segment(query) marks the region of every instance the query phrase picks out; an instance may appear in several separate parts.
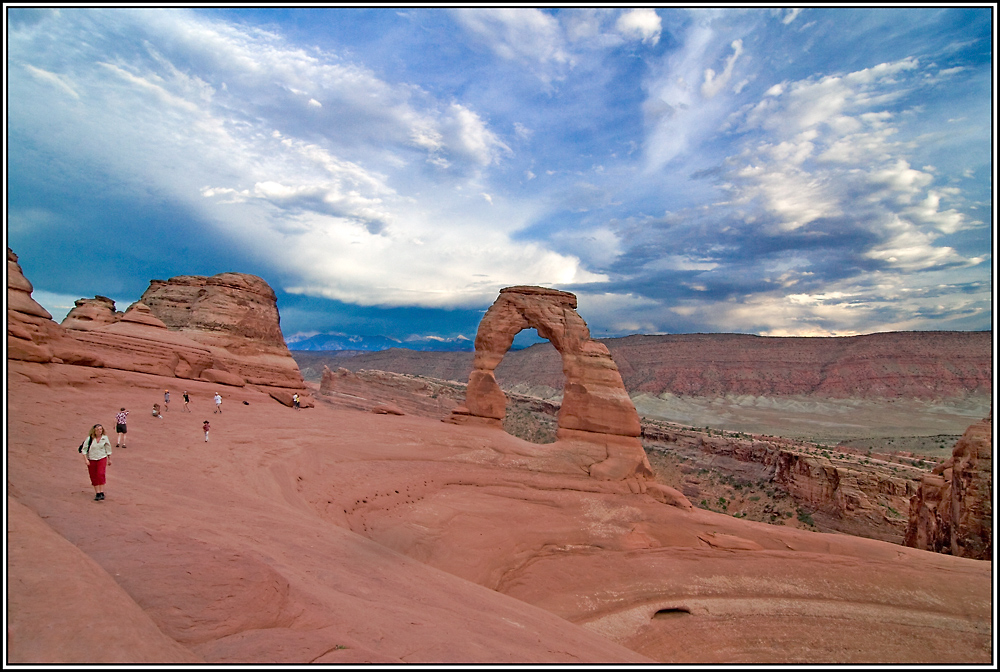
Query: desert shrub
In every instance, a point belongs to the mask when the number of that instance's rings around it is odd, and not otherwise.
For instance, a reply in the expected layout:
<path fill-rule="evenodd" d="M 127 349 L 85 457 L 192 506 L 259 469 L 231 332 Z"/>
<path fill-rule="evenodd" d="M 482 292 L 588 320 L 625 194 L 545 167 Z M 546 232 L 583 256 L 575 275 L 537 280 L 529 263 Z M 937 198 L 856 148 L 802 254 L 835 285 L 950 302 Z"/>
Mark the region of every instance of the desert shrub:
<path fill-rule="evenodd" d="M 814 526 L 815 524 L 811 515 L 808 511 L 800 508 L 797 513 L 798 520 L 810 526 Z"/>

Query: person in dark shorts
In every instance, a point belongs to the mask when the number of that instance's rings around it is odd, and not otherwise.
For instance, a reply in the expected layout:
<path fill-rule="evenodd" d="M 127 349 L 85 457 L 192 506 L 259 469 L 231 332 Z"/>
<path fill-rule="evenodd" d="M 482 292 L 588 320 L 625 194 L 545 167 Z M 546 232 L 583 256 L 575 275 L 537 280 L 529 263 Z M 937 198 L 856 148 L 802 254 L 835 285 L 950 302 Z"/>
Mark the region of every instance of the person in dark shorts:
<path fill-rule="evenodd" d="M 293 406 L 295 410 L 300 410 L 300 400 L 299 396 L 296 392 L 294 395 L 293 393 Z"/>
<path fill-rule="evenodd" d="M 189 412 L 190 412 L 189 405 L 189 395 L 186 389 L 183 393 L 184 409 L 184 411 Z"/>
<path fill-rule="evenodd" d="M 116 414 L 116 432 L 117 436 L 116 441 L 116 447 L 126 448 L 124 442 L 127 431 L 126 421 L 129 412 L 123 407 L 121 407 L 120 412 Z"/>

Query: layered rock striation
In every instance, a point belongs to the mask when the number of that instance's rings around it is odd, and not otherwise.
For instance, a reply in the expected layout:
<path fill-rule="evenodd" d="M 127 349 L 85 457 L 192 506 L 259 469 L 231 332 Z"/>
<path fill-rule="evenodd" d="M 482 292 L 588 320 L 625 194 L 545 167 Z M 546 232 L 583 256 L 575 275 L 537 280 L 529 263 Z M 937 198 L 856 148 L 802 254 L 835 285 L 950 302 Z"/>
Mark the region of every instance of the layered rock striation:
<path fill-rule="evenodd" d="M 466 404 L 453 410 L 452 421 L 460 423 L 472 420 L 500 428 L 506 411 L 507 400 L 496 379 L 494 371 L 510 348 L 515 336 L 524 329 L 534 328 L 540 336 L 549 340 L 561 356 L 565 384 L 558 419 L 557 438 L 562 442 L 597 444 L 606 449 L 605 457 L 590 465 L 589 474 L 596 478 L 613 480 L 651 475 L 652 471 L 638 438 L 641 430 L 638 415 L 606 346 L 591 339 L 587 325 L 576 311 L 576 296 L 567 292 L 531 286 L 518 286 L 502 289 L 498 298 L 484 316 L 477 333 L 473 369 L 468 382 Z"/>
<path fill-rule="evenodd" d="M 991 332 L 891 332 L 845 337 L 769 337 L 741 334 L 700 334 L 638 335 L 601 340 L 614 359 L 626 389 L 633 394 L 715 397 L 733 396 L 883 399 L 940 399 L 992 394 L 993 370 Z M 352 369 L 377 369 L 456 380 L 466 380 L 473 362 L 471 353 L 441 352 L 418 352 L 395 349 L 343 358 L 342 366 Z M 542 343 L 508 354 L 494 373 L 503 390 L 518 385 L 559 389 L 563 386 L 562 360 L 549 344 Z"/>
<path fill-rule="evenodd" d="M 951 458 L 923 478 L 918 490 L 910 500 L 910 517 L 904 541 L 906 546 L 963 557 L 986 560 L 992 560 L 993 491 L 992 468 L 992 412 L 988 417 L 970 426 L 955 445 Z"/>
<path fill-rule="evenodd" d="M 288 398 L 297 391 L 306 407 L 313 405 L 297 367 L 281 337 L 275 294 L 261 278 L 228 272 L 211 278 L 184 276 L 166 281 L 154 281 L 141 299 L 122 312 L 116 310 L 114 301 L 103 296 L 79 300 L 60 325 L 54 322 L 51 315 L 31 298 L 33 287 L 23 274 L 16 255 L 8 247 L 8 359 L 46 364 L 53 363 L 109 368 L 235 386 L 254 385 Z"/>
<path fill-rule="evenodd" d="M 285 345 L 280 329 L 280 322 L 275 293 L 264 280 L 256 276 L 238 273 L 223 273 L 211 277 L 195 276 L 177 276 L 166 281 L 154 280 L 139 300 L 170 330 L 180 333 L 208 349 L 216 360 L 215 368 L 238 375 L 249 384 L 303 390 L 304 383 L 297 365 Z"/>

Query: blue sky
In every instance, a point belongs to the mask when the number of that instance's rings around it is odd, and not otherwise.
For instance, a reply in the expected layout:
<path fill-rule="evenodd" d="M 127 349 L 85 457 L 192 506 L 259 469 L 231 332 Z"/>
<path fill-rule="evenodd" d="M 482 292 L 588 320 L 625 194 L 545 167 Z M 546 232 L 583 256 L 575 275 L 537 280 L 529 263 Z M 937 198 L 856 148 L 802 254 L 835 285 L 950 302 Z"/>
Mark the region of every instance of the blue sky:
<path fill-rule="evenodd" d="M 156 278 L 237 271 L 260 275 L 276 290 L 285 337 L 323 332 L 409 338 L 473 338 L 481 315 L 505 285 L 542 285 L 574 292 L 593 334 L 739 332 L 772 335 L 845 335 L 895 330 L 980 330 L 992 328 L 993 67 L 991 9 L 428 9 L 39 9 L 7 7 L 7 244 L 18 254 L 38 300 L 60 320 L 74 299 L 102 294 L 125 308 Z"/>

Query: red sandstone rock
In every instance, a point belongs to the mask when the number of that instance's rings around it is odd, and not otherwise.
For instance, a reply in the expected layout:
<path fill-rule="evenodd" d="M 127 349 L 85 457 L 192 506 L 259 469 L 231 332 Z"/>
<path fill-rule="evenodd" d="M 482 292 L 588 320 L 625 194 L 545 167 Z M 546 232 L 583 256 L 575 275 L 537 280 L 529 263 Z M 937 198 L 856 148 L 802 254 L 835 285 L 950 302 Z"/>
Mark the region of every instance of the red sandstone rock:
<path fill-rule="evenodd" d="M 950 460 L 935 468 L 934 473 L 924 477 L 918 490 L 910 500 L 910 517 L 904 541 L 905 545 L 916 548 L 983 560 L 992 560 L 992 505 L 993 501 L 992 458 L 992 413 L 988 417 L 970 426 L 956 444 Z"/>
<path fill-rule="evenodd" d="M 266 390 L 272 399 L 277 401 L 287 407 L 294 408 L 294 401 L 293 396 L 295 393 L 286 389 L 280 388 L 271 388 Z M 299 394 L 299 402 L 300 408 L 313 408 L 315 403 L 312 397 L 305 393 Z"/>
<path fill-rule="evenodd" d="M 285 388 L 304 394 L 304 381 L 284 342 L 279 325 L 280 320 L 274 293 L 264 280 L 253 275 L 237 273 L 223 273 L 211 277 L 195 276 L 178 276 L 165 281 L 154 279 L 140 300 L 169 330 L 182 334 L 210 351 L 215 362 L 211 368 L 239 376 L 249 384 Z"/>
<path fill-rule="evenodd" d="M 190 654 L 214 664 L 323 662 L 464 663 L 780 663 L 986 664 L 991 660 L 991 564 L 842 535 L 819 534 L 739 520 L 726 515 L 665 505 L 641 478 L 603 481 L 589 476 L 586 467 L 604 447 L 580 442 L 588 457 L 557 444 L 537 446 L 494 430 L 415 417 L 391 417 L 334 408 L 320 397 L 313 413 L 292 413 L 250 386 L 241 391 L 251 406 L 230 405 L 222 416 L 206 415 L 214 385 L 188 380 L 194 414 L 171 411 L 163 421 L 139 413 L 129 420 L 129 449 L 116 451 L 104 502 L 95 502 L 83 466 L 62 451 L 96 420 L 110 424 L 123 398 L 159 400 L 172 379 L 125 371 L 8 361 L 8 486 L 11 496 L 93 563 L 98 575 L 57 570 L 58 592 L 42 590 L 53 551 L 28 545 L 8 561 L 8 581 L 21 597 L 8 606 L 9 662 L 34 662 L 38 651 L 53 648 L 87 659 L 94 646 L 71 633 L 41 627 L 84 613 L 97 575 L 121 589 L 112 603 L 113 641 L 158 648 L 166 637 L 187 652 L 161 653 L 160 663 L 188 662 Z M 138 608 L 160 634 L 139 631 Z M 212 418 L 211 443 L 202 439 L 201 421 Z"/>
<path fill-rule="evenodd" d="M 377 414 L 401 416 L 406 415 L 403 411 L 396 406 L 389 404 L 381 404 L 372 408 L 372 412 Z"/>
<path fill-rule="evenodd" d="M 64 329 L 78 330 L 89 330 L 102 327 L 116 322 L 122 316 L 115 311 L 115 304 L 113 300 L 102 296 L 95 296 L 94 299 L 77 299 L 74 306 L 60 324 Z"/>
<path fill-rule="evenodd" d="M 341 407 L 373 411 L 380 406 L 391 406 L 399 409 L 404 413 L 436 418 L 442 418 L 456 407 L 459 400 L 465 396 L 464 386 L 460 384 L 381 371 L 360 371 L 356 374 L 342 367 L 335 372 L 324 366 L 319 392 Z"/>
<path fill-rule="evenodd" d="M 184 276 L 166 281 L 153 281 L 141 300 L 132 304 L 125 313 L 118 313 L 112 300 L 102 296 L 79 300 L 60 326 L 51 320 L 51 315 L 31 298 L 32 285 L 23 275 L 14 253 L 8 248 L 8 352 L 11 359 L 44 363 L 55 361 L 83 366 L 112 368 L 186 379 L 199 379 L 230 386 L 259 385 L 262 389 L 281 388 L 308 398 L 301 375 L 281 336 L 274 292 L 261 278 L 228 272 L 211 278 Z M 162 316 L 146 303 L 151 301 Z"/>
<path fill-rule="evenodd" d="M 588 327 L 576 311 L 576 296 L 570 293 L 538 287 L 517 286 L 503 289 L 480 323 L 475 342 L 474 368 L 469 377 L 465 406 L 458 412 L 453 412 L 452 422 L 462 423 L 476 417 L 497 425 L 505 416 L 507 399 L 497 382 L 494 373 L 518 332 L 533 327 L 539 335 L 549 340 L 561 356 L 566 383 L 558 419 L 558 438 L 570 442 L 588 442 L 604 446 L 607 450 L 606 458 L 590 466 L 590 474 L 599 479 L 618 480 L 635 475 L 651 475 L 652 471 L 638 438 L 640 431 L 639 418 L 606 346 L 591 339 Z"/>

